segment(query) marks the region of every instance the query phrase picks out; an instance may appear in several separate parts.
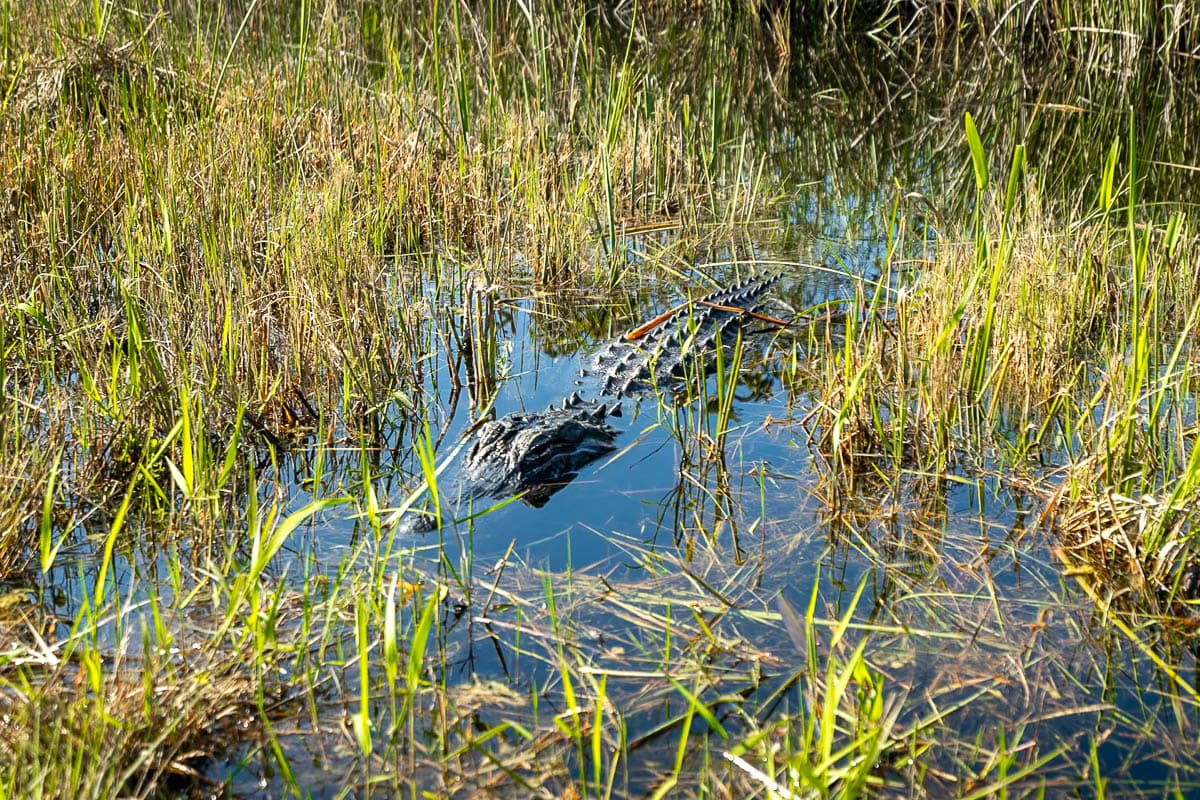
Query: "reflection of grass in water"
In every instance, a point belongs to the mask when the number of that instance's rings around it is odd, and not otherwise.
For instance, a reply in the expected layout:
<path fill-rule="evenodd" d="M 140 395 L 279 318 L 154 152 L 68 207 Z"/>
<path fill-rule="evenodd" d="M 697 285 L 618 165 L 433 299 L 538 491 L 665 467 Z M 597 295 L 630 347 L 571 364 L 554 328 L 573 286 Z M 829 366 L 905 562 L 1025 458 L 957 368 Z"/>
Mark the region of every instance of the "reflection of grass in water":
<path fill-rule="evenodd" d="M 323 741 L 329 770 L 349 775 L 357 758 L 365 758 L 378 787 L 418 785 L 454 792 L 537 786 L 556 797 L 575 784 L 583 795 L 612 793 L 626 781 L 691 793 L 704 786 L 737 794 L 762 789 L 763 773 L 796 790 L 815 784 L 836 795 L 856 785 L 902 789 L 906 781 L 969 785 L 980 791 L 1034 786 L 1047 775 L 1078 775 L 1087 752 L 1035 735 L 1040 723 L 1081 715 L 1136 728 L 1105 700 L 1104 688 L 1079 679 L 1081 660 L 1095 678 L 1114 674 L 1103 649 L 1086 645 L 1094 630 L 1086 608 L 1054 600 L 1060 590 L 1048 584 L 1024 601 L 992 585 L 988 562 L 979 560 L 976 532 L 941 531 L 922 551 L 952 581 L 940 588 L 924 574 L 912 575 L 861 535 L 851 540 L 887 579 L 889 600 L 881 606 L 850 598 L 877 581 L 851 583 L 844 595 L 823 587 L 803 558 L 778 559 L 774 550 L 736 566 L 720 544 L 701 538 L 690 559 L 619 537 L 625 564 L 635 565 L 643 577 L 602 565 L 561 573 L 541 572 L 508 555 L 488 572 L 403 548 L 389 556 L 385 538 L 367 537 L 346 560 L 347 571 L 323 593 L 279 590 L 235 606 L 236 584 L 212 586 L 229 604 L 228 616 L 254 622 L 229 631 L 261 668 L 272 658 L 291 676 L 285 699 L 311 707 L 311 728 L 288 734 Z M 478 648 L 498 652 L 508 685 L 458 678 Z M 791 611 L 774 607 L 772 585 L 814 586 L 796 636 Z M 466 617 L 456 618 L 448 599 L 460 593 L 472 598 Z M 993 734 L 975 734 L 971 715 L 984 715 Z M 1178 740 L 1151 728 L 1145 732 L 1167 749 Z M 336 744 L 353 734 L 359 740 L 351 753 Z M 1142 686 L 1143 702 L 1152 705 L 1154 689 Z M 1187 752 L 1161 754 L 1187 764 Z M 234 563 L 211 573 L 237 575 Z M 736 760 L 726 767 L 716 756 L 727 752 Z M 268 703 L 271 714 L 295 707 Z M 798 540 L 794 554 L 812 549 Z"/>
<path fill-rule="evenodd" d="M 1150 637 L 1147 625 L 1130 646 L 1125 634 L 1096 618 L 1087 600 L 1062 587 L 1053 561 L 1043 561 L 1025 523 L 1019 521 L 1011 530 L 975 528 L 960 516 L 928 525 L 916 519 L 895 526 L 875 513 L 852 518 L 844 515 L 831 521 L 828 533 L 835 573 L 865 564 L 877 602 L 859 621 L 872 638 L 867 653 L 893 695 L 904 698 L 902 722 L 929 711 L 939 722 L 913 739 L 914 770 L 925 770 L 919 783 L 930 791 L 997 791 L 1006 772 L 1019 785 L 1028 779 L 1070 783 L 1090 771 L 1086 753 L 1113 737 L 1127 747 L 1115 763 L 1110 751 L 1100 772 L 1116 785 L 1136 784 L 1161 763 L 1195 764 L 1197 755 L 1190 744 L 1166 733 L 1177 726 L 1191 727 L 1197 711 L 1194 697 L 1171 682 L 1163 663 L 1189 662 L 1186 642 L 1178 637 Z M 1169 774 L 1179 780 L 1193 773 L 1194 765 Z M 812 552 L 811 533 L 796 536 Z M 805 550 L 786 550 L 779 564 Z M 1147 682 L 1145 669 L 1159 676 Z M 1092 738 L 1088 731 L 1107 731 Z M 804 576 L 790 583 L 804 585 Z M 901 771 L 911 781 L 915 773 Z"/>
<path fill-rule="evenodd" d="M 1030 788 L 1050 775 L 1065 781 L 1087 769 L 1087 750 L 1076 746 L 1075 733 L 1055 733 L 1054 721 L 1079 717 L 1130 724 L 1108 701 L 1105 688 L 1078 677 L 1113 675 L 1102 649 L 1084 645 L 1091 625 L 1086 607 L 1056 600 L 1054 586 L 1043 587 L 1036 599 L 1005 598 L 1001 606 L 985 564 L 966 571 L 950 562 L 943 566 L 955 582 L 940 590 L 893 572 L 893 599 L 873 612 L 845 596 L 815 601 L 802 618 L 800 670 L 784 620 L 761 585 L 779 583 L 778 561 L 737 566 L 707 548 L 688 562 L 625 540 L 623 562 L 639 564 L 645 576 L 632 581 L 607 568 L 550 574 L 531 569 L 508 556 L 495 574 L 476 577 L 477 629 L 455 627 L 435 637 L 443 649 L 432 655 L 430 681 L 418 691 L 419 730 L 437 741 L 452 792 L 519 782 L 541 785 L 555 795 L 574 781 L 584 795 L 615 780 L 692 792 L 702 785 L 738 793 L 758 785 L 757 769 L 794 788 L 821 779 L 832 793 L 859 780 L 896 789 L 919 779 L 986 790 Z M 502 653 L 509 680 L 504 690 L 480 681 L 443 693 L 435 688 L 462 660 L 470 642 Z M 397 723 L 385 713 L 376 716 L 378 767 L 430 756 L 417 739 L 386 739 Z M 971 555 L 973 533 L 942 534 L 948 551 Z M 376 701 L 406 691 L 404 680 L 390 686 L 376 680 L 371 691 Z M 726 750 L 742 761 L 739 767 L 705 761 Z M 402 770 L 386 780 L 417 780 Z M 858 758 L 878 746 L 880 758 Z M 1144 686 L 1143 703 L 1156 703 Z M 801 587 L 815 578 L 796 576 Z"/>
<path fill-rule="evenodd" d="M 1060 537 L 1064 560 L 1106 618 L 1079 624 L 1079 637 L 1102 635 L 1115 654 L 1089 668 L 1113 687 L 1108 675 L 1128 659 L 1154 672 L 1162 694 L 1142 695 L 1113 710 L 1087 704 L 1031 715 L 1028 724 L 1074 714 L 1109 713 L 1124 737 L 1139 741 L 1125 778 L 1134 782 L 1150 764 L 1195 762 L 1187 745 L 1153 751 L 1161 727 L 1194 725 L 1196 693 L 1181 668 L 1193 660 L 1184 630 L 1192 628 L 1197 556 L 1192 511 L 1196 493 L 1195 412 L 1185 391 L 1191 377 L 1187 356 L 1195 323 L 1195 246 L 1177 212 L 1162 226 L 1144 220 L 1153 211 L 1139 201 L 1136 155 L 1121 174 L 1118 141 L 1105 161 L 1094 208 L 1082 214 L 1089 223 L 1065 233 L 1041 215 L 1040 192 L 1026 179 L 1020 151 L 1005 186 L 992 189 L 986 155 L 967 118 L 979 204 L 968 242 L 960 244 L 945 235 L 913 282 L 892 279 L 892 259 L 904 248 L 892 248 L 879 282 L 859 281 L 851 317 L 805 360 L 796 355 L 786 376 L 798 392 L 801 407 L 811 395 L 819 400 L 805 420 L 822 474 L 819 490 L 834 519 L 852 528 L 886 516 L 873 509 L 922 507 L 910 493 L 920 483 L 977 482 L 987 475 L 1040 499 L 1037 526 Z M 1077 680 L 1049 651 L 1034 649 L 1058 671 L 1052 683 Z M 1104 773 L 1093 744 L 1093 763 L 1074 766 L 1077 775 Z M 1016 599 L 1001 589 L 994 596 L 998 608 Z M 1003 731 L 1021 731 L 1021 719 L 1007 718 Z M 905 218 L 897 216 L 892 232 L 903 236 Z M 982 700 L 971 703 L 977 714 L 989 705 Z M 1074 657 L 1096 658 L 1089 647 Z M 1021 670 L 1010 677 L 1031 684 Z M 1025 655 L 1013 664 L 1025 670 Z M 881 554 L 868 547 L 871 562 Z"/>
<path fill-rule="evenodd" d="M 1105 532 L 1128 527 L 1094 502 L 1096 483 L 1125 496 L 1159 495 L 1154 514 L 1145 515 L 1126 549 L 1149 586 L 1161 589 L 1182 583 L 1196 561 L 1188 509 L 1197 486 L 1197 462 L 1190 444 L 1194 413 L 1180 387 L 1189 381 L 1188 344 L 1195 322 L 1194 241 L 1185 239 L 1182 215 L 1172 215 L 1164 228 L 1141 221 L 1133 156 L 1126 176 L 1119 173 L 1115 144 L 1105 165 L 1100 194 L 1088 225 L 1062 235 L 1041 214 L 1040 194 L 1026 177 L 1020 151 L 1002 193 L 991 189 L 984 152 L 970 125 L 979 201 L 971 242 L 959 244 L 949 237 L 936 247 L 916 280 L 893 278 L 895 247 L 878 282 L 859 281 L 854 306 L 858 311 L 810 359 L 792 358 L 791 382 L 820 399 L 805 421 L 836 496 L 852 493 L 859 480 L 897 486 L 907 472 L 943 475 L 948 469 L 969 475 L 983 467 L 1030 477 L 1045 495 L 1055 494 L 1055 510 L 1077 528 L 1087 516 L 1076 504 L 1092 505 L 1098 540 L 1083 532 L 1078 539 L 1093 541 L 1103 562 Z M 1036 478 L 1036 460 L 1073 464 L 1059 489 Z M 903 236 L 905 219 L 897 216 L 894 232 Z"/>

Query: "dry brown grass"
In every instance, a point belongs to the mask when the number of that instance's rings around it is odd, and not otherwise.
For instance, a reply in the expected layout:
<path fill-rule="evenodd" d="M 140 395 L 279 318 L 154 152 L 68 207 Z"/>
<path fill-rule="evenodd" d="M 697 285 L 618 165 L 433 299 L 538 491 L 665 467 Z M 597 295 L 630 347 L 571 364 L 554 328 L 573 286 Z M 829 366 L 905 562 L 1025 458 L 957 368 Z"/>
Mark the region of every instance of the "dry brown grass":
<path fill-rule="evenodd" d="M 943 238 L 905 298 L 904 349 L 925 355 L 924 376 L 938 393 L 960 390 L 968 355 L 963 348 L 990 310 L 997 321 L 989 356 L 995 376 L 988 389 L 1002 401 L 1032 411 L 1049 403 L 1057 393 L 1070 389 L 1081 361 L 1097 354 L 1115 328 L 1123 287 L 1118 270 L 1121 255 L 1096 227 L 1064 232 L 1059 224 L 1045 216 L 1036 188 L 1028 185 L 1024 209 L 1012 220 L 1004 220 L 995 208 L 985 225 L 992 260 L 1003 258 L 995 297 L 989 310 L 989 274 L 980 271 L 992 268 L 992 261 L 980 265 L 977 243 L 968 234 Z M 1007 248 L 1007 258 L 999 254 L 1000 246 Z"/>
<path fill-rule="evenodd" d="M 110 659 L 86 648 L 67 658 L 57 645 L 35 637 L 38 644 L 19 656 L 11 647 L 5 654 L 6 668 L 0 699 L 4 722 L 0 729 L 0 771 L 7 786 L 21 786 L 26 795 L 48 798 L 156 797 L 165 791 L 212 791 L 221 788 L 203 775 L 207 761 L 255 744 L 262 732 L 259 682 L 245 671 L 245 654 L 228 653 L 213 657 L 182 651 L 142 658 L 116 654 Z M 16 663 L 39 673 L 39 681 L 32 685 L 19 678 Z"/>
<path fill-rule="evenodd" d="M 1048 495 L 1041 523 L 1062 541 L 1058 553 L 1066 565 L 1082 578 L 1092 582 L 1106 602 L 1125 608 L 1144 608 L 1156 613 L 1192 616 L 1187 601 L 1193 601 L 1200 586 L 1200 561 L 1194 543 L 1194 505 L 1191 500 L 1146 494 L 1139 497 L 1125 496 L 1106 484 L 1095 472 L 1093 463 L 1073 464 L 1056 491 L 1041 490 Z"/>

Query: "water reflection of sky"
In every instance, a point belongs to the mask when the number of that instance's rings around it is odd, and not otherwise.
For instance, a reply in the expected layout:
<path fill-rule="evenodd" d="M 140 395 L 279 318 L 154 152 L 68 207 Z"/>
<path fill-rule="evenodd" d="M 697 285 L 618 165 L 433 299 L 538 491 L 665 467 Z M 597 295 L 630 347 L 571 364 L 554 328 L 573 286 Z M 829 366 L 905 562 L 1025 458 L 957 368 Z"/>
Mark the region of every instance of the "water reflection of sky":
<path fill-rule="evenodd" d="M 586 467 L 539 509 L 517 501 L 467 522 L 394 544 L 394 553 L 411 549 L 434 570 L 440 559 L 484 570 L 511 550 L 521 563 L 550 573 L 599 572 L 615 585 L 645 580 L 645 565 L 629 558 L 629 544 L 676 557 L 696 551 L 749 567 L 767 612 L 776 593 L 803 609 L 815 586 L 821 606 L 836 617 L 863 581 L 868 588 L 855 619 L 877 629 L 868 657 L 919 706 L 921 692 L 935 693 L 941 705 L 970 694 L 953 681 L 990 681 L 990 692 L 971 701 L 972 715 L 947 722 L 963 735 L 992 736 L 998 726 L 1038 718 L 1024 735 L 1045 752 L 1077 745 L 1086 732 L 1105 725 L 1118 731 L 1096 751 L 1099 767 L 1151 785 L 1169 776 L 1151 742 L 1136 731 L 1164 729 L 1174 718 L 1170 686 L 1150 673 L 1135 647 L 1118 653 L 1096 651 L 1103 622 L 1075 591 L 1034 522 L 1039 505 L 997 477 L 984 456 L 955 468 L 947 481 L 903 474 L 895 491 L 866 490 L 832 513 L 803 420 L 818 397 L 781 389 L 767 334 L 739 395 L 722 456 L 689 461 L 702 451 L 690 444 L 710 423 L 694 403 L 671 409 L 650 398 L 624 400 L 616 453 Z M 679 285 L 646 280 L 643 295 L 617 311 L 595 300 L 592 310 L 558 304 L 568 323 L 545 325 L 545 306 L 515 288 L 498 316 L 495 416 L 553 405 L 572 392 L 595 394 L 594 377 L 579 374 L 609 333 L 686 297 Z M 781 246 L 756 246 L 750 260 L 729 249 L 700 271 L 728 282 L 750 270 L 783 272 L 778 296 L 796 311 L 851 297 L 856 279 L 876 280 L 886 254 L 880 229 L 866 240 L 852 240 L 849 225 L 796 206 L 796 220 L 824 228 L 824 236 L 778 235 Z M 270 573 L 303 589 L 317 572 L 333 577 L 363 555 L 364 521 L 333 511 L 295 534 Z M 134 548 L 116 555 L 109 578 L 135 604 L 148 585 L 169 603 L 173 593 L 170 564 L 190 547 L 182 542 L 172 551 Z M 448 639 L 458 642 L 449 680 L 479 675 L 536 683 L 540 666 L 515 676 L 510 643 L 479 647 L 468 626 L 449 624 Z M 431 422 L 441 430 L 440 457 L 454 453 L 474 420 L 466 398 L 451 399 L 449 388 L 467 377 L 450 375 L 450 360 L 438 355 L 428 382 Z M 72 544 L 48 578 L 64 620 L 75 614 L 97 578 L 91 538 Z M 284 495 L 293 510 L 312 499 L 310 478 L 320 450 L 314 445 L 285 457 L 262 497 Z M 395 507 L 421 478 L 406 442 L 373 466 L 381 505 Z M 359 464 L 344 454 L 327 458 L 322 492 L 355 486 Z M 599 614 L 577 619 L 599 638 L 620 641 L 627 633 L 618 621 Z M 777 653 L 790 649 L 778 626 L 758 625 L 754 636 Z M 659 234 L 630 245 L 635 258 L 648 258 L 671 241 Z M 629 718 L 631 738 L 653 729 L 659 719 L 649 711 Z M 409 408 L 399 401 L 382 415 L 402 426 Z M 588 315 L 590 329 L 572 330 L 572 314 Z M 444 491 L 452 490 L 453 464 L 443 478 Z M 1063 663 L 1079 665 L 1078 676 L 1062 672 Z M 595 314 L 616 316 L 596 326 Z M 1175 656 L 1194 664 L 1193 653 Z M 778 679 L 787 676 L 786 655 Z"/>

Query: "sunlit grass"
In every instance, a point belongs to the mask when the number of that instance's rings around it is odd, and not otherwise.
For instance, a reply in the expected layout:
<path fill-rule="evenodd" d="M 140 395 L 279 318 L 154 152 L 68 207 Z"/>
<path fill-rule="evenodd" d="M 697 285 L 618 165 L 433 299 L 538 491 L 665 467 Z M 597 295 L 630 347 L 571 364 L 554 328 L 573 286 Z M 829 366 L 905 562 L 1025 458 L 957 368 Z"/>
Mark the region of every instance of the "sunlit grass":
<path fill-rule="evenodd" d="M 1091 105 L 1125 109 L 1151 78 L 1194 60 L 1194 30 L 1178 17 L 1147 27 L 1142 6 L 1049 4 L 1030 17 L 994 3 L 956 7 L 956 23 L 1087 52 L 1064 66 L 1049 54 L 1019 65 L 1039 101 L 1012 90 L 979 106 L 968 79 L 944 101 L 973 115 L 905 111 L 904 88 L 959 61 L 945 14 L 881 4 L 864 40 L 842 38 L 867 18 L 831 3 L 811 29 L 781 7 L 750 14 L 645 8 L 527 10 L 448 3 L 400 9 L 206 4 L 163 11 L 101 3 L 65 7 L 30 1 L 0 10 L 0 562 L 5 649 L 0 655 L 0 794 L 27 797 L 147 797 L 230 788 L 260 767 L 282 794 L 314 792 L 305 742 L 322 754 L 317 784 L 332 791 L 558 797 L 847 796 L 884 792 L 978 796 L 1105 784 L 1102 728 L 1137 740 L 1129 751 L 1189 773 L 1197 754 L 1177 732 L 1196 725 L 1185 638 L 1196 595 L 1195 496 L 1200 480 L 1191 392 L 1198 265 L 1190 216 L 1147 195 L 1149 168 L 1168 197 L 1186 171 L 1130 131 L 1095 140 L 1110 117 L 1090 112 L 1073 135 L 1042 118 L 1083 112 L 1049 90 L 1094 59 Z M 692 355 L 687 392 L 641 399 L 678 449 L 670 545 L 653 547 L 632 532 L 595 531 L 620 557 L 552 569 L 526 560 L 516 534 L 498 562 L 479 563 L 474 534 L 501 515 L 452 505 L 455 433 L 487 419 L 515 369 L 508 356 L 519 314 L 546 349 L 615 336 L 707 281 L 766 270 L 762 241 L 785 251 L 825 230 L 831 216 L 849 240 L 876 239 L 874 272 L 829 246 L 841 295 L 797 312 L 797 325 Z M 742 445 L 768 432 L 738 418 L 751 373 L 770 390 L 778 376 L 792 393 L 799 419 L 771 421 L 812 457 L 773 465 L 742 460 Z M 993 540 L 953 529 L 952 492 L 989 499 L 998 485 L 1030 499 L 1027 524 Z M 1159 138 L 1184 162 L 1193 107 L 1181 101 Z M 989 570 L 1028 561 L 1037 593 L 1006 595 Z M 398 524 L 427 495 L 438 535 L 408 538 Z M 926 186 L 940 158 L 971 191 Z M 879 46 L 888 56 L 851 72 L 846 52 Z M 1062 564 L 1020 547 L 1045 530 Z M 1138 705 L 1113 701 L 1133 669 Z M 793 530 L 802 504 L 822 526 Z M 807 265 L 782 263 L 790 280 L 809 274 Z M 1068 154 L 1088 164 L 1068 182 Z M 914 166 L 888 160 L 912 149 Z"/>

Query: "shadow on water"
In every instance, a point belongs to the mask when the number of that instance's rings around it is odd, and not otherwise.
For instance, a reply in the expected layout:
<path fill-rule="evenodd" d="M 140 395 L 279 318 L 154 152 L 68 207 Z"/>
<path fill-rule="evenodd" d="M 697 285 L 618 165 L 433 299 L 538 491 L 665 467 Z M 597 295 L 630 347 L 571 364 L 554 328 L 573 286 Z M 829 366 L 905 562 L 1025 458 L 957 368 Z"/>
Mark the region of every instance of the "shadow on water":
<path fill-rule="evenodd" d="M 537 509 L 520 501 L 383 549 L 367 518 L 325 517 L 288 545 L 271 571 L 282 581 L 315 591 L 377 558 L 450 591 L 435 635 L 444 671 L 436 677 L 462 715 L 442 724 L 464 741 L 508 719 L 536 727 L 540 715 L 566 717 L 569 696 L 548 630 L 558 631 L 616 699 L 627 731 L 626 792 L 650 792 L 676 756 L 701 762 L 728 737 L 766 731 L 783 741 L 807 700 L 796 688 L 818 660 L 860 642 L 915 735 L 880 768 L 896 794 L 919 783 L 931 794 L 971 794 L 1010 770 L 1028 772 L 1019 788 L 1067 791 L 1102 775 L 1114 786 L 1163 793 L 1200 769 L 1195 696 L 1158 667 L 1165 662 L 1185 677 L 1196 670 L 1195 648 L 1165 628 L 1149 643 L 1121 637 L 1065 573 L 1038 523 L 1042 503 L 994 474 L 986 457 L 938 476 L 912 471 L 893 483 L 863 479 L 851 488 L 830 479 L 808 420 L 821 399 L 784 380 L 791 354 L 845 344 L 835 315 L 795 333 L 764 332 L 746 359 L 727 426 L 718 430 L 715 380 L 678 405 L 646 397 L 628 400 L 615 453 L 588 466 Z M 415 445 L 424 436 L 437 461 L 453 453 L 482 421 L 558 403 L 572 392 L 595 394 L 594 376 L 579 373 L 599 346 L 685 298 L 753 271 L 783 274 L 775 301 L 796 313 L 852 309 L 856 286 L 880 277 L 894 207 L 920 232 L 910 254 L 917 258 L 949 219 L 965 218 L 973 201 L 961 118 L 970 110 L 997 159 L 1023 143 L 1045 194 L 1069 206 L 1094 193 L 1107 145 L 1132 141 L 1145 165 L 1144 198 L 1193 204 L 1199 103 L 1192 74 L 1172 76 L 1167 62 L 1096 39 L 1091 59 L 1076 58 L 1051 34 L 983 55 L 971 38 L 896 50 L 881 36 L 844 36 L 806 25 L 798 11 L 771 26 L 751 25 L 743 15 L 650 31 L 655 20 L 606 19 L 600 29 L 615 54 L 632 39 L 635 63 L 669 92 L 712 110 L 715 143 L 748 136 L 780 193 L 777 215 L 681 251 L 671 234 L 626 230 L 596 245 L 598 261 L 618 252 L 629 277 L 620 291 L 569 287 L 552 291 L 523 279 L 461 286 L 429 280 L 416 301 L 396 286 L 388 302 L 422 304 L 436 315 L 421 383 L 361 411 L 361 426 L 338 430 L 341 445 L 308 441 L 262 464 L 256 491 L 297 508 L 313 498 L 372 487 L 381 507 L 397 509 L 424 478 Z M 362 764 L 345 736 L 300 719 L 278 733 L 296 778 L 317 796 L 334 796 Z M 136 599 L 142 582 L 187 591 L 169 565 L 181 556 L 145 542 L 113 566 L 119 594 Z M 92 546 L 81 538 L 79 560 L 45 575 L 46 603 L 64 620 L 75 616 L 95 579 Z M 248 748 L 252 764 L 213 764 L 209 772 L 249 796 L 277 782 L 269 752 Z M 348 712 L 364 688 L 347 654 L 313 703 L 334 718 Z M 666 668 L 663 644 L 686 651 L 672 679 L 702 695 L 715 717 L 695 720 L 671 685 L 653 682 Z M 510 732 L 495 735 L 495 764 L 479 755 L 480 778 L 458 784 L 484 791 L 524 740 Z M 404 731 L 400 713 L 380 701 L 372 710 L 380 741 L 406 734 L 452 750 L 430 732 Z M 825 621 L 812 639 L 790 635 L 776 597 Z M 591 755 L 562 745 L 544 750 L 554 764 L 590 763 Z M 935 720 L 945 730 L 931 758 L 924 737 Z M 419 782 L 437 761 L 396 770 Z M 193 553 L 188 567 L 206 570 L 209 554 Z M 320 646 L 349 649 L 350 632 Z M 929 772 L 916 776 L 910 758 L 920 755 Z M 453 487 L 455 459 L 438 485 Z M 530 711 L 526 691 L 550 710 Z M 689 725 L 694 743 L 678 747 Z"/>

